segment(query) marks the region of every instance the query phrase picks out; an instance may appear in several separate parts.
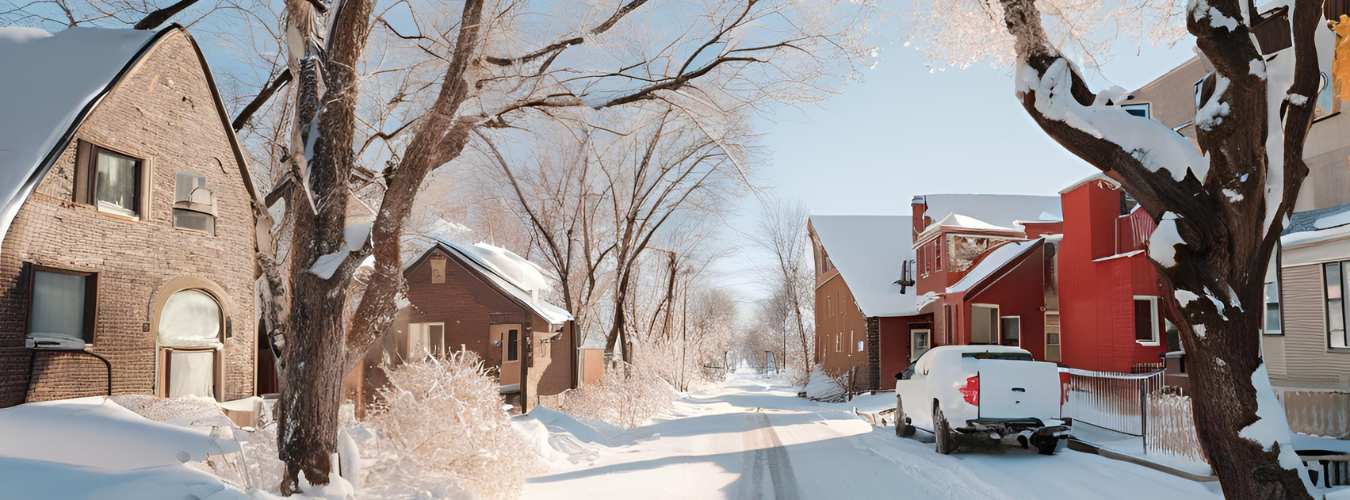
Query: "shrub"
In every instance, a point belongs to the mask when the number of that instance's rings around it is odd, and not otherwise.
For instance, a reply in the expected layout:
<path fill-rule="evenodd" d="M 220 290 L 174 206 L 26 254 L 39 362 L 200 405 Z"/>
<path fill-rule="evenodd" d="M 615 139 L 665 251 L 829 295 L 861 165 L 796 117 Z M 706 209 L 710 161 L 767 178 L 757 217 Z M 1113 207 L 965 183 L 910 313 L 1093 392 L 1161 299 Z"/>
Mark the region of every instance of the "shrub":
<path fill-rule="evenodd" d="M 525 478 L 543 468 L 530 444 L 512 426 L 499 391 L 498 381 L 489 375 L 476 354 L 461 352 L 444 359 L 430 358 L 388 369 L 388 385 L 378 391 L 381 401 L 374 406 L 366 422 L 379 435 L 378 450 L 368 450 L 364 455 L 377 457 L 367 476 L 368 486 L 378 490 L 402 489 L 397 483 L 412 475 L 449 483 L 477 498 L 515 498 L 520 494 Z"/>
<path fill-rule="evenodd" d="M 598 421 L 626 429 L 637 427 L 659 413 L 668 410 L 676 394 L 672 386 L 651 370 L 619 362 L 606 366 L 601 382 L 565 392 L 558 410 L 580 418 Z"/>

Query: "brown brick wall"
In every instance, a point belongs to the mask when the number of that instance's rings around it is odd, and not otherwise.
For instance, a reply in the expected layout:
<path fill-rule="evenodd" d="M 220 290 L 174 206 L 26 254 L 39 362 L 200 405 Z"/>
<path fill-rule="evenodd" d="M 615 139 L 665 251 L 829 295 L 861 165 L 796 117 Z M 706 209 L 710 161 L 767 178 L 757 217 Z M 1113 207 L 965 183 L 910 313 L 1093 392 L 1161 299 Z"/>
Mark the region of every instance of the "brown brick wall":
<path fill-rule="evenodd" d="M 868 336 L 866 319 L 854 300 L 842 276 L 837 276 L 824 282 L 815 291 L 815 308 L 817 360 L 827 374 L 841 375 L 857 366 L 857 386 L 862 387 L 870 377 L 868 370 Z M 864 342 L 864 350 L 859 352 L 856 344 L 859 340 Z"/>
<path fill-rule="evenodd" d="M 253 295 L 253 227 L 249 196 L 195 50 L 184 32 L 168 33 L 112 91 L 79 128 L 75 137 L 147 159 L 152 177 L 149 213 L 138 222 L 100 213 L 91 207 L 71 203 L 76 145 L 73 141 L 24 205 L 4 239 L 0 262 L 0 408 L 22 402 L 30 370 L 29 351 L 23 348 L 28 296 L 25 263 L 98 271 L 98 313 L 92 350 L 112 361 L 114 394 L 152 394 L 155 389 L 155 332 L 142 330 L 149 328 L 151 303 L 164 285 L 174 278 L 188 276 L 209 280 L 225 292 L 220 299 L 230 311 L 233 335 L 225 340 L 223 390 L 226 400 L 254 394 L 255 322 Z M 28 400 L 45 400 L 101 394 L 106 385 L 102 364 L 87 355 L 39 354 Z M 176 171 L 191 171 L 205 176 L 218 201 L 216 236 L 171 226 Z"/>

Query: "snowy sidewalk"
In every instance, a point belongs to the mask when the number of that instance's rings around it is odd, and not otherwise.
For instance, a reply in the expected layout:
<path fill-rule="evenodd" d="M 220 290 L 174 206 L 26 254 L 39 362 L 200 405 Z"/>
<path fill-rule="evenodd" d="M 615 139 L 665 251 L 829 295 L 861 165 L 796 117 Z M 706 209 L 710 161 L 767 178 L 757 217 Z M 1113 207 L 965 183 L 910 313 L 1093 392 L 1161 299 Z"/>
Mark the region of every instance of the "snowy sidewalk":
<path fill-rule="evenodd" d="M 796 389 L 762 379 L 733 378 L 714 390 L 695 394 L 676 403 L 676 411 L 655 423 L 628 431 L 588 437 L 583 454 L 576 445 L 564 446 L 578 463 L 559 462 L 553 473 L 532 478 L 524 490 L 525 499 L 636 498 L 681 499 L 762 499 L 904 498 L 909 499 L 1144 499 L 1222 498 L 1215 483 L 1200 484 L 1146 468 L 1093 455 L 1067 451 L 1049 457 L 1013 448 L 1001 453 L 966 453 L 944 457 L 935 453 L 931 444 L 896 437 L 890 428 L 876 428 L 852 414 L 853 408 L 879 405 L 894 396 L 883 394 L 840 404 L 817 403 L 795 397 Z M 555 443 L 578 441 L 560 427 L 551 426 Z"/>

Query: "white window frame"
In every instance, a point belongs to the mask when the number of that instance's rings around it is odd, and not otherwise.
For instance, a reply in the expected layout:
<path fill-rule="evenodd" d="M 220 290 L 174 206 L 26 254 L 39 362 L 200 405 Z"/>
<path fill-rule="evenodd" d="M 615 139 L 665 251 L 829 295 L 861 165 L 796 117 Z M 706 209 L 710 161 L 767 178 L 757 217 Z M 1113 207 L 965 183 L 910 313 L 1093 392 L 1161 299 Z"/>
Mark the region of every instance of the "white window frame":
<path fill-rule="evenodd" d="M 910 361 L 913 362 L 915 361 L 926 352 L 932 348 L 932 329 L 910 329 Z M 927 339 L 925 348 L 921 351 L 916 351 L 915 335 L 920 332 L 924 333 Z"/>
<path fill-rule="evenodd" d="M 1151 111 L 1151 107 L 1150 103 L 1134 103 L 1130 104 L 1121 104 L 1120 108 L 1125 111 L 1128 112 L 1129 109 L 1133 108 L 1137 109 L 1142 107 L 1145 112 L 1143 118 L 1148 119 L 1152 119 Z"/>
<path fill-rule="evenodd" d="M 1143 341 L 1136 338 L 1134 342 L 1144 346 L 1160 346 L 1159 315 L 1158 296 L 1145 296 L 1137 295 L 1133 297 L 1131 315 L 1133 319 L 1133 302 L 1145 300 L 1150 302 L 1152 341 Z M 1134 335 L 1135 330 L 1133 328 L 1130 334 Z"/>
<path fill-rule="evenodd" d="M 430 327 L 435 326 L 440 326 L 442 331 L 442 339 L 444 343 L 443 347 L 448 351 L 449 347 L 448 336 L 444 322 L 420 322 L 409 324 L 407 335 L 407 350 L 404 355 L 408 358 L 412 358 L 416 351 L 413 344 L 414 339 L 426 338 L 428 344 L 430 344 Z M 428 355 L 435 355 L 430 349 L 430 345 L 426 346 Z M 441 353 L 442 357 L 450 353 Z"/>
<path fill-rule="evenodd" d="M 1045 322 L 1043 328 L 1045 330 L 1043 335 L 1044 345 L 1043 355 L 1046 361 L 1058 362 L 1062 362 L 1063 356 L 1063 333 L 1062 318 L 1058 311 L 1045 311 Z M 1049 341 L 1049 317 L 1052 316 L 1057 317 L 1056 321 L 1059 331 L 1054 333 L 1058 338 L 1058 342 L 1053 345 L 1059 349 L 1059 354 L 1055 360 L 1050 360 L 1048 354 L 1049 348 L 1052 344 Z"/>
<path fill-rule="evenodd" d="M 1000 316 L 998 345 L 1002 345 L 1002 336 L 1003 330 L 1002 321 L 1006 319 L 1013 319 L 1017 321 L 1018 327 L 1018 342 L 1017 347 L 1022 348 L 1022 333 L 1020 317 L 1021 316 L 1009 315 L 1007 316 Z"/>

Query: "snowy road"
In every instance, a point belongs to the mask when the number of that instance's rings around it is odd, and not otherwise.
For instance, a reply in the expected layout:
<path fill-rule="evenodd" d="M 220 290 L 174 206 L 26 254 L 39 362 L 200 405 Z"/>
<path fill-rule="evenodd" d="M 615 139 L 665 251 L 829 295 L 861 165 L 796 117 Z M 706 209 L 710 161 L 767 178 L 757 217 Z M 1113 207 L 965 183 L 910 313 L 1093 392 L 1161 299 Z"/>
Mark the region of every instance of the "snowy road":
<path fill-rule="evenodd" d="M 1013 448 L 1001 453 L 965 453 L 949 456 L 936 455 L 931 444 L 895 437 L 891 428 L 876 428 L 852 415 L 852 407 L 879 409 L 891 403 L 891 394 L 868 396 L 847 404 L 820 404 L 795 397 L 793 389 L 754 379 L 732 379 L 713 391 L 695 394 L 678 402 L 672 415 L 650 425 L 607 436 L 554 435 L 554 446 L 569 451 L 575 464 L 563 462 L 554 473 L 532 478 L 524 489 L 526 499 L 636 498 L 667 499 L 833 499 L 837 498 L 972 499 L 1145 499 L 1149 500 L 1221 498 L 1216 483 L 1196 483 L 1131 464 L 1067 450 L 1049 457 Z"/>

